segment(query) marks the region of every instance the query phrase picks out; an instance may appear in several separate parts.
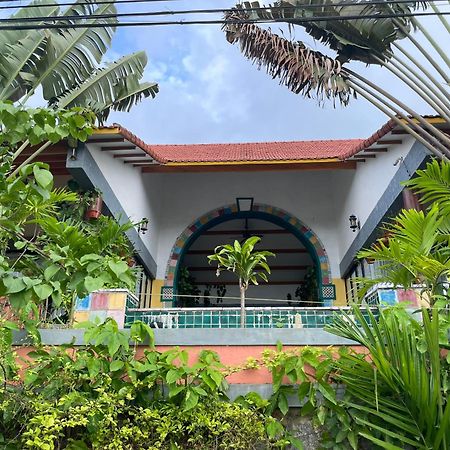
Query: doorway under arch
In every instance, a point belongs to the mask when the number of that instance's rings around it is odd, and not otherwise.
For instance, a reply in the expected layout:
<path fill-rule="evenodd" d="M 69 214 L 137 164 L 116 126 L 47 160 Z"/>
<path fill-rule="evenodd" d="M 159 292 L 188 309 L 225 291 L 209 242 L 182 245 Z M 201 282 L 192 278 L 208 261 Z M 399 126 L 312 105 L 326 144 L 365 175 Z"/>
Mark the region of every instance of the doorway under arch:
<path fill-rule="evenodd" d="M 318 305 L 324 304 L 329 305 L 334 293 L 331 277 L 329 261 L 325 248 L 313 231 L 293 215 L 279 208 L 263 204 L 255 204 L 252 210 L 247 212 L 238 211 L 236 205 L 228 205 L 209 212 L 190 224 L 177 239 L 172 249 L 165 275 L 165 288 L 172 287 L 176 295 L 182 267 L 190 266 L 190 275 L 195 277 L 199 292 L 198 306 L 205 306 L 205 300 L 208 293 L 212 302 L 221 302 L 220 306 L 236 306 L 238 299 L 234 274 L 222 275 L 216 279 L 214 265 L 208 266 L 206 255 L 212 253 L 216 245 L 233 242 L 235 238 L 241 240 L 248 235 L 262 235 L 261 249 L 273 250 L 277 257 L 268 261 L 273 270 L 267 286 L 264 282 L 259 287 L 255 298 L 254 288 L 249 288 L 247 306 L 302 306 L 295 294 L 298 293 L 307 273 L 311 276 L 314 267 Z M 226 288 L 225 300 L 220 300 L 217 290 L 217 285 Z"/>

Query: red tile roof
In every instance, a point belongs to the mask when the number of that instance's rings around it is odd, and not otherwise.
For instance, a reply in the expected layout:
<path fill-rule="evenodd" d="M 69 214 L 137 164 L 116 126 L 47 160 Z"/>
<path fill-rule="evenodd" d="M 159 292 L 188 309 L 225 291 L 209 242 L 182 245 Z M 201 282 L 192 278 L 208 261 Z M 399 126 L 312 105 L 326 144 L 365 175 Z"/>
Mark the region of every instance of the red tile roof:
<path fill-rule="evenodd" d="M 168 163 L 197 162 L 221 163 L 228 162 L 309 160 L 328 159 L 343 159 L 363 143 L 364 139 L 328 140 L 277 142 L 207 144 L 157 145 L 148 145 L 128 130 L 115 123 L 111 128 L 117 129 L 124 138 L 138 146 L 158 162 L 164 164 Z"/>
<path fill-rule="evenodd" d="M 234 162 L 257 161 L 303 160 L 334 159 L 339 158 L 350 151 L 363 141 L 358 139 L 350 140 L 308 141 L 282 142 L 242 143 L 214 144 L 176 145 L 151 145 L 150 148 L 154 154 L 158 155 L 167 162 Z"/>
<path fill-rule="evenodd" d="M 144 142 L 128 130 L 119 124 L 103 128 L 117 131 L 125 139 L 140 148 L 149 155 L 158 163 L 162 164 L 173 163 L 217 163 L 250 162 L 265 162 L 309 160 L 334 159 L 345 160 L 368 148 L 397 127 L 395 120 L 391 119 L 367 139 L 325 140 L 280 142 L 238 143 L 210 144 L 158 145 L 150 145 Z M 431 115 L 423 118 L 434 118 L 439 116 Z"/>
<path fill-rule="evenodd" d="M 383 137 L 387 134 L 391 132 L 398 124 L 392 119 L 391 119 L 368 138 L 363 140 L 351 150 L 343 155 L 341 159 L 345 159 L 349 158 L 353 156 L 374 144 Z"/>

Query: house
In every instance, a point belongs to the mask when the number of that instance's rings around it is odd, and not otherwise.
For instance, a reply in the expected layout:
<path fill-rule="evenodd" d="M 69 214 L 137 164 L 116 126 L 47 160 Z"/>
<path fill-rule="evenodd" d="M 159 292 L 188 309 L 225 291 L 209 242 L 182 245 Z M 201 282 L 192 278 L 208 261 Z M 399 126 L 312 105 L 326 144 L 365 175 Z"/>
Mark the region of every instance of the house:
<path fill-rule="evenodd" d="M 366 139 L 327 140 L 282 142 L 176 145 L 154 145 L 144 142 L 121 125 L 100 128 L 84 143 L 69 149 L 66 144 L 48 150 L 42 159 L 50 164 L 60 186 L 72 178 L 85 189 L 97 188 L 103 193 L 104 209 L 119 220 L 148 221 L 147 232 L 140 227 L 130 230 L 129 237 L 136 250 L 136 258 L 142 271 L 135 302 L 126 320 L 144 319 L 159 327 L 233 327 L 238 323 L 238 286 L 233 274 L 215 275 L 216 267 L 208 264 L 207 257 L 216 246 L 253 235 L 261 236 L 260 249 L 272 250 L 277 256 L 270 261 L 272 272 L 267 283 L 248 289 L 249 324 L 255 327 L 300 327 L 317 326 L 327 308 L 344 306 L 356 298 L 354 277 L 371 275 L 377 269 L 366 263 L 354 260 L 357 252 L 381 236 L 380 226 L 405 205 L 410 208 L 415 199 L 404 191 L 401 182 L 410 178 L 429 156 L 425 148 L 391 120 Z M 386 289 L 372 294 L 369 302 L 415 300 L 414 293 Z M 444 125 L 440 118 L 429 116 L 428 121 Z M 307 313 L 299 315 L 298 310 L 306 306 Z M 186 281 L 191 289 L 186 295 Z"/>

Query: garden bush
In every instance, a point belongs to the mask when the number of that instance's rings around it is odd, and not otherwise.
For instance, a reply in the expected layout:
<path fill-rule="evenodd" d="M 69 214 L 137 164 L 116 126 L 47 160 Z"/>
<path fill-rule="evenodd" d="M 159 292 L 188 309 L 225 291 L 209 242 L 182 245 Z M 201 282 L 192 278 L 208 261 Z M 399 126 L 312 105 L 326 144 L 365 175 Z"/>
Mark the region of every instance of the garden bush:
<path fill-rule="evenodd" d="M 187 351 L 176 348 L 165 352 L 159 352 L 152 348 L 153 332 L 146 324 L 135 322 L 128 333 L 118 329 L 115 321 L 108 319 L 102 325 L 84 324 L 86 345 L 79 347 L 71 345 L 38 349 L 28 354 L 32 359 L 19 378 L 11 347 L 3 346 L 0 365 L 8 368 L 0 379 L 0 448 L 7 450 L 30 449 L 54 450 L 58 449 L 169 449 L 256 449 L 283 448 L 292 444 L 301 449 L 301 443 L 288 434 L 280 422 L 267 413 L 268 402 L 255 396 L 244 401 L 230 402 L 226 395 L 225 369 L 214 352 L 202 351 L 196 363 L 189 364 Z M 137 344 L 148 340 L 149 345 L 142 357 L 136 358 Z M 4 325 L 3 334 L 7 345 L 11 340 L 11 330 Z M 130 346 L 130 337 L 135 344 Z"/>
<path fill-rule="evenodd" d="M 186 411 L 171 402 L 159 401 L 151 404 L 146 407 L 133 405 L 134 398 L 128 393 L 119 394 L 103 391 L 94 399 L 71 395 L 63 396 L 56 402 L 33 402 L 32 415 L 26 425 L 21 437 L 22 448 L 37 449 L 115 449 L 240 449 L 269 448 L 273 446 L 266 432 L 265 426 L 268 419 L 260 412 L 246 408 L 239 404 L 214 399 L 210 401 L 200 402 L 196 407 Z"/>

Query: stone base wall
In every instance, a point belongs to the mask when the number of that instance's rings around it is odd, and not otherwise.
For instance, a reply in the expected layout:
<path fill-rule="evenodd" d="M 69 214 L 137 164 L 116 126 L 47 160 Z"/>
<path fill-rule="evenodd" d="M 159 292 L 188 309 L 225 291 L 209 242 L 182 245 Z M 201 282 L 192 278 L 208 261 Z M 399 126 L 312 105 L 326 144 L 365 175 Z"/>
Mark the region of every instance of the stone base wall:
<path fill-rule="evenodd" d="M 286 427 L 292 434 L 303 442 L 304 450 L 317 450 L 320 448 L 321 434 L 321 429 L 314 426 L 310 418 L 300 416 L 300 412 L 299 408 L 291 408 L 283 420 Z"/>

